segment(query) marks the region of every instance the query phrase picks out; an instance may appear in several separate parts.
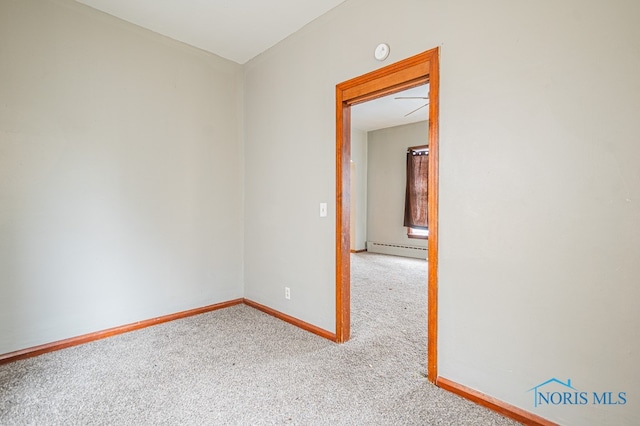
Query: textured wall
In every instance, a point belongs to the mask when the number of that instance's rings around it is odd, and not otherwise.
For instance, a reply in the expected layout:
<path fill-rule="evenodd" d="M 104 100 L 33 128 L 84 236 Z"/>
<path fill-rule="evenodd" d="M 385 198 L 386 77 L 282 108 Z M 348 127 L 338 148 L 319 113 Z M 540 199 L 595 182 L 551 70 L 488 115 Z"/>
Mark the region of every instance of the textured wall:
<path fill-rule="evenodd" d="M 352 200 L 351 204 L 352 212 L 352 216 L 355 215 L 355 224 L 352 223 L 351 230 L 352 238 L 355 244 L 352 244 L 352 249 L 359 250 L 363 250 L 366 248 L 367 232 L 367 203 L 368 193 L 367 186 L 368 164 L 368 153 L 367 132 L 355 129 L 352 129 L 351 136 L 351 158 L 355 166 L 355 173 L 351 173 L 352 183 Z"/>
<path fill-rule="evenodd" d="M 71 1 L 2 1 L 0 5 L 0 349 L 2 353 L 243 296 L 242 269 L 241 146 L 238 142 L 241 72 L 238 65 L 141 29 Z"/>
<path fill-rule="evenodd" d="M 427 240 L 419 239 L 412 239 L 407 237 L 407 228 L 403 226 L 406 183 L 406 152 L 408 147 L 426 145 L 428 138 L 428 121 L 372 131 L 368 133 L 368 162 L 369 166 L 368 181 L 368 214 L 367 229 L 368 241 L 386 243 L 403 244 L 423 247 L 427 247 Z"/>
<path fill-rule="evenodd" d="M 440 45 L 441 49 L 440 161 L 440 375 L 546 417 L 568 424 L 628 424 L 640 422 L 640 400 L 630 400 L 625 406 L 533 406 L 532 387 L 553 377 L 571 381 L 581 391 L 627 391 L 629 396 L 640 394 L 638 311 L 640 268 L 636 255 L 640 250 L 640 152 L 638 119 L 640 111 L 640 3 L 627 1 L 539 1 L 349 0 L 246 65 L 246 222 L 245 283 L 247 296 L 329 330 L 334 330 L 334 221 L 317 218 L 317 203 L 329 199 L 331 218 L 335 211 L 335 85 L 384 65 L 373 59 L 373 48 L 382 41 L 392 46 L 388 64 Z M 292 301 L 284 301 L 282 287 L 292 285 Z"/>

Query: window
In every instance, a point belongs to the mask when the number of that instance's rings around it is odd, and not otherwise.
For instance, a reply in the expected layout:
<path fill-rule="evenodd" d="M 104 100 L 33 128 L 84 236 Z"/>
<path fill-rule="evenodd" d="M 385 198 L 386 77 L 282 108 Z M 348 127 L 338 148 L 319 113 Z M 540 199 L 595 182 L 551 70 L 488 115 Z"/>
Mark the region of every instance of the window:
<path fill-rule="evenodd" d="M 405 199 L 405 209 L 404 226 L 407 227 L 407 234 L 409 238 L 415 238 L 428 239 L 428 217 L 427 213 L 428 181 L 428 157 L 429 151 L 428 146 L 409 147 L 407 151 L 406 173 L 407 177 Z"/>

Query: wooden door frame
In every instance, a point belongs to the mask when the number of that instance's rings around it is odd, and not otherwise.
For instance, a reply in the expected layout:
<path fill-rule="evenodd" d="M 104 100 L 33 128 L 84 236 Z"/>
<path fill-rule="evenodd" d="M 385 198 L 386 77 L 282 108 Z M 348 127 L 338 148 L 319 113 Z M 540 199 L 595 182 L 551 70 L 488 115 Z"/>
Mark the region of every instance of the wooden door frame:
<path fill-rule="evenodd" d="M 437 381 L 438 301 L 438 174 L 439 152 L 438 135 L 439 113 L 439 48 L 435 48 L 366 74 L 341 83 L 336 86 L 336 342 L 341 343 L 348 341 L 350 337 L 350 187 L 351 127 L 350 106 L 427 83 L 430 83 L 428 137 L 429 142 L 428 203 L 429 231 L 428 245 L 427 322 L 428 335 L 427 348 L 427 378 L 433 383 Z"/>

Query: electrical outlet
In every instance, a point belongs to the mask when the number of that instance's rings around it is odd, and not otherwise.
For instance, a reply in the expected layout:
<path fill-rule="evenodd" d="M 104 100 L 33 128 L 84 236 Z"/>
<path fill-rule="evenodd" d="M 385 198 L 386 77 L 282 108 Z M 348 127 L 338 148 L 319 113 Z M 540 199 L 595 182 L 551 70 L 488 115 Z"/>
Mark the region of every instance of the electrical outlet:
<path fill-rule="evenodd" d="M 285 299 L 288 299 L 288 301 L 291 297 L 290 293 L 290 289 L 289 287 L 285 287 Z"/>

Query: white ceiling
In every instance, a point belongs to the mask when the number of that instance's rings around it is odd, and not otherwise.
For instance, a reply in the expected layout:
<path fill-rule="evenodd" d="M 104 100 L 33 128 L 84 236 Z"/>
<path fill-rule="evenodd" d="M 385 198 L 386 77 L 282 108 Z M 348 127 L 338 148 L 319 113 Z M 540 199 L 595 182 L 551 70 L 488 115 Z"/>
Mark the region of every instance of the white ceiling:
<path fill-rule="evenodd" d="M 419 108 L 428 103 L 428 100 L 422 99 L 395 99 L 398 97 L 428 97 L 429 89 L 429 85 L 427 84 L 410 89 L 360 104 L 355 105 L 351 107 L 351 123 L 352 127 L 360 130 L 369 131 L 428 120 L 428 107 Z M 419 109 L 407 116 L 405 115 L 417 109 Z"/>
<path fill-rule="evenodd" d="M 241 64 L 245 63 L 300 29 L 307 24 L 343 2 L 343 0 L 105 0 L 75 0 L 77 1 L 147 29 L 210 52 Z"/>
<path fill-rule="evenodd" d="M 210 52 L 238 63 L 243 64 L 297 31 L 310 22 L 346 0 L 75 0 L 84 4 L 160 34 Z M 368 131 L 426 120 L 428 116 L 428 108 L 424 108 L 407 117 L 403 115 L 424 104 L 425 100 L 395 100 L 396 96 L 427 96 L 428 85 L 351 107 L 352 109 L 352 126 L 361 130 Z M 385 40 L 372 40 L 371 56 L 376 45 Z"/>

